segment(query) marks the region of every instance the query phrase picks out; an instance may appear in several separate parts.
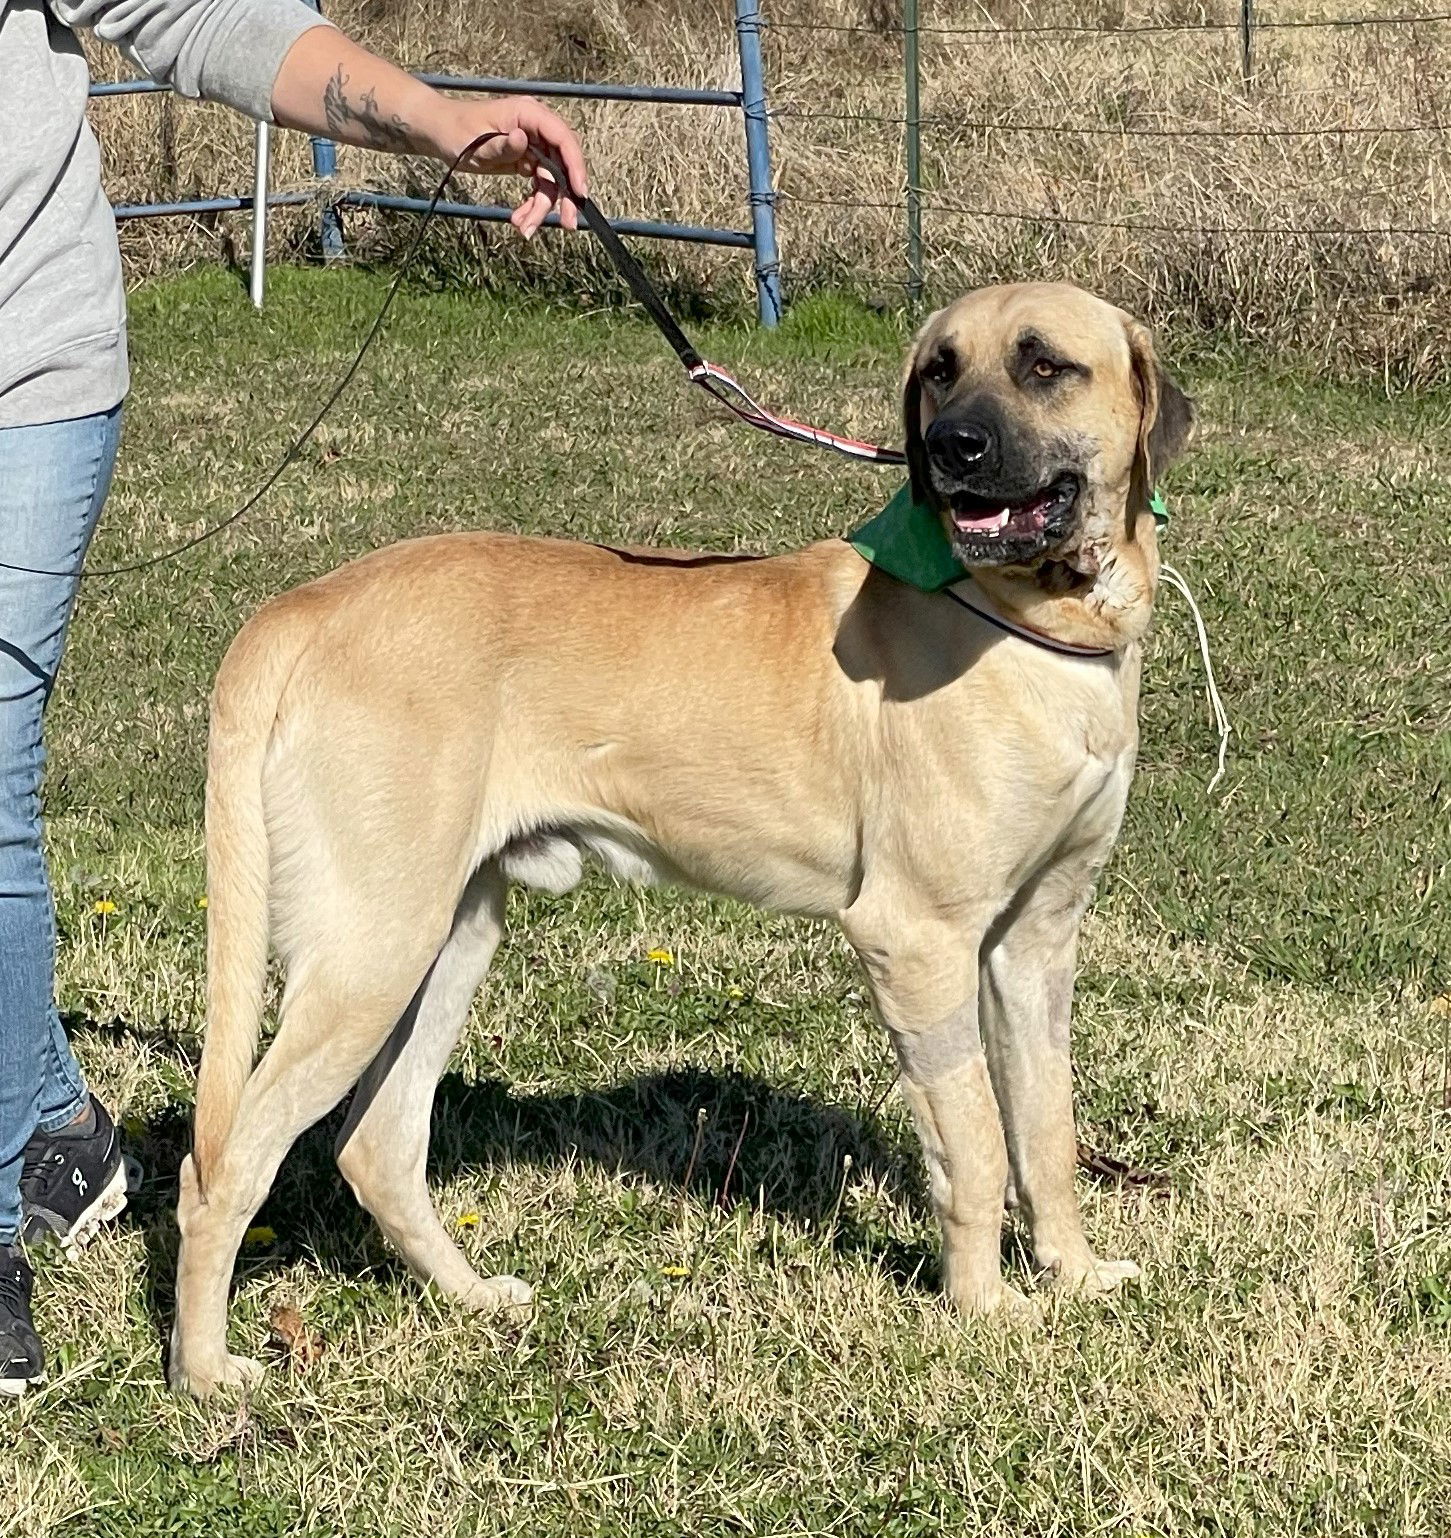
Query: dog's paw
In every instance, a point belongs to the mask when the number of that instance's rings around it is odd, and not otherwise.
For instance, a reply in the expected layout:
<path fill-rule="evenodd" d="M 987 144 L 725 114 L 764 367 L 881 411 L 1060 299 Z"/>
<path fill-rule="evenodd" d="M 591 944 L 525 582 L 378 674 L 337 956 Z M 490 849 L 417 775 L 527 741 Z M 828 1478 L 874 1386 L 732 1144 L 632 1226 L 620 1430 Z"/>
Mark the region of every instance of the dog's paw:
<path fill-rule="evenodd" d="M 172 1389 L 199 1399 L 208 1399 L 224 1389 L 237 1389 L 244 1393 L 257 1385 L 264 1376 L 265 1370 L 262 1364 L 253 1359 L 225 1353 L 216 1364 L 204 1362 L 194 1367 L 174 1360 L 170 1370 L 169 1381 Z"/>
<path fill-rule="evenodd" d="M 464 1306 L 475 1312 L 521 1315 L 531 1310 L 533 1299 L 533 1290 L 525 1281 L 512 1276 L 503 1275 L 476 1281 L 460 1298 Z"/>
<path fill-rule="evenodd" d="M 1126 1281 L 1137 1278 L 1142 1274 L 1139 1266 L 1131 1260 L 1102 1260 L 1091 1255 L 1076 1263 L 1061 1262 L 1045 1272 L 1045 1281 L 1054 1291 L 1090 1295 L 1106 1294 L 1115 1291 Z"/>
<path fill-rule="evenodd" d="M 967 1319 L 990 1317 L 1009 1324 L 1031 1322 L 1041 1317 L 1041 1306 L 1036 1300 L 998 1278 L 995 1282 L 968 1288 L 954 1288 L 950 1296 L 953 1305 L 960 1315 Z"/>

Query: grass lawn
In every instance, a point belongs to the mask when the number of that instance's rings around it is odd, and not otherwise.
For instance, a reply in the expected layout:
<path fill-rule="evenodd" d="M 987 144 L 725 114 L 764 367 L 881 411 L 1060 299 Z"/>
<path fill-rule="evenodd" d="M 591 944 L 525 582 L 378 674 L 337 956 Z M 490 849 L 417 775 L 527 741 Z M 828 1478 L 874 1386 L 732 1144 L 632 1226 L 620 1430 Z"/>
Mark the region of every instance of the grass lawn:
<path fill-rule="evenodd" d="M 274 1365 L 251 1402 L 201 1407 L 165 1392 L 161 1351 L 172 1288 L 174 1172 L 187 1139 L 203 973 L 201 782 L 208 682 L 231 635 L 263 598 L 400 535 L 472 526 L 765 551 L 840 532 L 888 498 L 893 476 L 748 434 L 693 395 L 645 323 L 410 289 L 336 419 L 255 517 L 177 564 L 87 588 L 54 712 L 49 804 L 62 940 L 61 998 L 86 1068 L 118 1109 L 150 1177 L 126 1218 L 73 1266 L 47 1259 L 38 1288 L 53 1381 L 0 1418 L 0 1533 L 464 1535 L 1393 1534 L 1444 1538 L 1451 1529 L 1451 1007 L 1451 711 L 1446 459 L 1451 400 L 1353 392 L 1173 334 L 1164 340 L 1202 406 L 1201 446 L 1172 477 L 1167 552 L 1199 591 L 1236 733 L 1226 782 L 1206 797 L 1215 743 L 1187 612 L 1167 591 L 1148 658 L 1141 764 L 1123 837 L 1088 924 L 1077 1010 L 1079 1108 L 1087 1147 L 1166 1177 L 1152 1187 L 1083 1179 L 1090 1239 L 1145 1266 L 1143 1281 L 1109 1302 L 1055 1302 L 1032 1328 L 957 1322 L 936 1296 L 936 1243 L 914 1139 L 848 953 L 830 930 L 691 895 L 590 883 L 569 899 L 514 898 L 514 929 L 442 1088 L 435 1124 L 434 1189 L 480 1269 L 526 1276 L 540 1300 L 527 1325 L 466 1317 L 412 1284 L 341 1186 L 322 1127 L 289 1158 L 239 1266 L 232 1341 Z M 259 321 L 231 279 L 213 272 L 143 290 L 134 301 L 135 400 L 97 565 L 159 549 L 221 514 L 255 483 L 344 364 L 383 292 L 377 275 L 282 271 Z M 893 437 L 899 332 L 888 320 L 817 301 L 775 337 L 721 331 L 709 348 L 781 406 L 858 433 Z M 292 1347 L 289 1309 L 322 1352 Z"/>

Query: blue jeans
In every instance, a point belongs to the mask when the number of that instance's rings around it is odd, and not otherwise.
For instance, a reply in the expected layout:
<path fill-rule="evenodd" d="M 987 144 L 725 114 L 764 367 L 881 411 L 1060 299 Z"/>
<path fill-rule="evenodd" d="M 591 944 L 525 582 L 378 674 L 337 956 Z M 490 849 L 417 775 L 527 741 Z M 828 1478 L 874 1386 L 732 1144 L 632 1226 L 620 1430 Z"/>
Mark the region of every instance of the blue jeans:
<path fill-rule="evenodd" d="M 24 1146 L 38 1127 L 54 1131 L 84 1111 L 88 1097 L 83 1076 L 63 1032 L 54 1002 L 55 917 L 42 845 L 40 788 L 44 764 L 43 719 L 60 662 L 78 584 L 74 577 L 33 575 L 0 568 L 0 1243 L 13 1242 L 20 1226 L 19 1184 Z M 120 407 L 109 412 L 58 423 L 0 429 L 0 561 L 72 573 L 81 563 L 110 486 L 120 431 Z"/>

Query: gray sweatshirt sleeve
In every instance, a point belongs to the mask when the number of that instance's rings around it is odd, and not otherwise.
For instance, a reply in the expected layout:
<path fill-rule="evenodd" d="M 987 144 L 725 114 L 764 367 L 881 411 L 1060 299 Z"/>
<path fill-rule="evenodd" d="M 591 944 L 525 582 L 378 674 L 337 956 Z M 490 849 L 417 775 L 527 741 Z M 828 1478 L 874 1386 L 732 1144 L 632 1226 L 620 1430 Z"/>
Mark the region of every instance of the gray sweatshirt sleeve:
<path fill-rule="evenodd" d="M 325 21 L 302 0 L 50 0 L 55 14 L 68 28 L 88 28 L 117 47 L 143 74 L 170 85 L 183 96 L 219 101 L 259 120 L 271 120 L 271 91 L 284 58 L 300 35 Z"/>

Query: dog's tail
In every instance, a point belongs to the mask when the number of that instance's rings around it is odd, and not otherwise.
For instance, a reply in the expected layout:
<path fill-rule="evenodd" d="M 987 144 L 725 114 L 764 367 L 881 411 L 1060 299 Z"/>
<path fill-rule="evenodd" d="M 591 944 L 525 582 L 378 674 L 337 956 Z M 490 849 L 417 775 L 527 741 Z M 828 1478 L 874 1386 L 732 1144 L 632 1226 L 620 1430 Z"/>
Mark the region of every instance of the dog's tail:
<path fill-rule="evenodd" d="M 263 771 L 276 724 L 279 701 L 303 646 L 281 604 L 262 610 L 239 634 L 223 661 L 212 697 L 206 790 L 207 918 L 206 1033 L 198 1078 L 193 1138 L 193 1164 L 203 1193 L 221 1157 L 254 1062 L 260 1029 L 268 960 L 271 857 L 263 794 Z"/>

